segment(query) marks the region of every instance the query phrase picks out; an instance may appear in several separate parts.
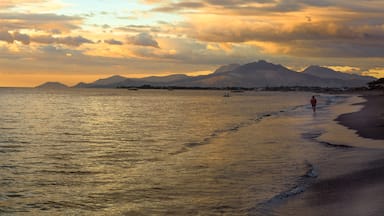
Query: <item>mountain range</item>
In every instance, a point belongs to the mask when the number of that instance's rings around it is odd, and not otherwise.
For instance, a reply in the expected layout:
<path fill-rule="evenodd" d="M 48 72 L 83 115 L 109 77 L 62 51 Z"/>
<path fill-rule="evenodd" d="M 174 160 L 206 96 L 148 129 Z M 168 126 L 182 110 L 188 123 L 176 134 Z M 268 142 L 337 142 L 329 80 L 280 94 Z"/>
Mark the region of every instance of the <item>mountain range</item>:
<path fill-rule="evenodd" d="M 117 75 L 90 83 L 80 83 L 75 86 L 77 88 L 105 88 L 128 87 L 139 87 L 145 85 L 157 87 L 175 86 L 180 87 L 215 87 L 219 88 L 230 87 L 244 87 L 246 88 L 292 86 L 321 87 L 361 87 L 366 86 L 368 82 L 376 80 L 374 77 L 364 76 L 339 72 L 326 67 L 314 66 L 310 66 L 303 71 L 299 72 L 291 70 L 281 65 L 275 64 L 262 60 L 242 65 L 238 64 L 233 64 L 221 66 L 210 74 L 197 76 L 189 76 L 182 74 L 178 74 L 166 76 L 155 76 L 140 78 L 129 78 Z"/>

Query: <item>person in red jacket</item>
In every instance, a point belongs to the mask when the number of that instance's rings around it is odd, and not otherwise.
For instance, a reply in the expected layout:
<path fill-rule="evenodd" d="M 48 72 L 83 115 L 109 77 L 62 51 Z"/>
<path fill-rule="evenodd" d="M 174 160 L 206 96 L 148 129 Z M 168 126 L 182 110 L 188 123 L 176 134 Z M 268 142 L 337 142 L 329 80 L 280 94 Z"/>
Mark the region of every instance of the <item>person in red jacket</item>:
<path fill-rule="evenodd" d="M 311 100 L 310 101 L 310 102 L 312 106 L 313 112 L 316 112 L 316 107 L 317 101 L 315 97 L 316 96 L 312 96 Z"/>

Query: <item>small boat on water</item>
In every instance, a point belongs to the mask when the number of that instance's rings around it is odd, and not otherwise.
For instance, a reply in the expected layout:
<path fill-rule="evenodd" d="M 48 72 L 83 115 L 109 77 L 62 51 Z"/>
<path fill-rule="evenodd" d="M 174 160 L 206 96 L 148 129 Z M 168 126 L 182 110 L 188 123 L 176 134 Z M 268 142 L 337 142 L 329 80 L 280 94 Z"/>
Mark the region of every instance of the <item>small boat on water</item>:
<path fill-rule="evenodd" d="M 135 91 L 140 90 L 137 88 L 131 87 L 133 88 L 128 88 L 128 90 Z"/>

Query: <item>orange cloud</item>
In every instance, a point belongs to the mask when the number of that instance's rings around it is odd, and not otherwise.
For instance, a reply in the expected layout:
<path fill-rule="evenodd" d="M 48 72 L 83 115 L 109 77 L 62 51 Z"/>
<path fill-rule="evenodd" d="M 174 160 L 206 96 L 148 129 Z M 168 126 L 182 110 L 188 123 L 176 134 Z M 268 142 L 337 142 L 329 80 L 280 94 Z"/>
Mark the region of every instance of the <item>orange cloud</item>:
<path fill-rule="evenodd" d="M 361 71 L 361 68 L 357 67 L 347 66 L 327 66 L 325 67 L 330 68 L 336 71 L 338 71 L 346 73 L 356 73 Z"/>
<path fill-rule="evenodd" d="M 12 12 L 14 13 L 7 12 L 9 13 L 0 13 L 0 24 L 2 25 L 2 29 L 13 30 L 25 29 L 42 30 L 48 32 L 54 30 L 62 30 L 63 32 L 67 32 L 71 30 L 80 28 L 79 25 L 82 25 L 83 17 L 73 16 L 59 15 L 48 13 L 45 14 L 41 13 L 32 14 L 34 13 L 20 13 Z"/>
<path fill-rule="evenodd" d="M 2 0 L 0 3 L 0 9 L 7 9 L 11 8 L 16 7 L 21 4 L 31 4 L 35 3 L 36 4 L 40 4 L 48 1 L 46 0 Z"/>
<path fill-rule="evenodd" d="M 363 72 L 363 75 L 376 77 L 377 78 L 384 78 L 384 67 L 376 67 L 378 68 L 373 68 L 368 70 L 368 71 Z"/>

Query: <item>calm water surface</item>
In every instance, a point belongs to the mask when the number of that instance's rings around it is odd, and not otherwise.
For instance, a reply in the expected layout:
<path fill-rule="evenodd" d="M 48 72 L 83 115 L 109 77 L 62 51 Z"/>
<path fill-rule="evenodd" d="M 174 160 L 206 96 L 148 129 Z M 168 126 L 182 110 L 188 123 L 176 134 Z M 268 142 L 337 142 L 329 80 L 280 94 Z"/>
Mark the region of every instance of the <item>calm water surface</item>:
<path fill-rule="evenodd" d="M 247 92 L 223 98 L 224 91 L 183 91 L 149 90 L 131 91 L 115 89 L 83 89 L 51 90 L 2 88 L 0 94 L 0 214 L 5 215 L 223 215 L 258 215 L 273 214 L 264 207 L 276 197 L 288 196 L 287 191 L 303 183 L 305 174 L 313 168 L 311 164 L 326 157 L 328 150 L 305 138 L 302 131 L 316 129 L 313 120 L 326 119 L 326 111 L 322 111 L 321 105 L 334 103 L 338 99 L 327 95 L 319 98 L 320 107 L 318 116 L 314 116 L 308 104 L 310 93 Z"/>

